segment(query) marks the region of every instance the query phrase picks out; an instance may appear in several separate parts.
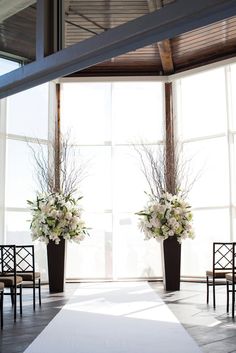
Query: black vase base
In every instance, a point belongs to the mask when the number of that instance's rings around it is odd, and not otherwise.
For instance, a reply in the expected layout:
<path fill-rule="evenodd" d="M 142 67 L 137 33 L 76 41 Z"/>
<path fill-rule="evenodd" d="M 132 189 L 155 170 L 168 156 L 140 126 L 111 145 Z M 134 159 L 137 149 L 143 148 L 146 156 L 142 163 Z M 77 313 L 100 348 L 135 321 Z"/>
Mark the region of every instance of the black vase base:
<path fill-rule="evenodd" d="M 180 289 L 180 278 L 181 256 L 181 245 L 178 241 L 176 237 L 170 237 L 163 241 L 164 263 L 164 282 L 165 290 L 168 291 L 179 291 Z"/>
<path fill-rule="evenodd" d="M 61 239 L 60 243 L 58 245 L 54 242 L 50 240 L 47 246 L 48 267 L 49 285 L 49 292 L 52 293 L 60 293 L 64 291 L 65 277 L 65 240 Z"/>
<path fill-rule="evenodd" d="M 178 285 L 176 286 L 167 286 L 169 287 L 165 286 L 165 290 L 170 292 L 171 290 L 171 292 L 174 291 L 180 291 L 180 286 Z"/>
<path fill-rule="evenodd" d="M 51 294 L 62 293 L 64 292 L 64 289 L 57 289 L 59 290 L 55 289 L 53 290 L 49 289 L 49 293 Z"/>

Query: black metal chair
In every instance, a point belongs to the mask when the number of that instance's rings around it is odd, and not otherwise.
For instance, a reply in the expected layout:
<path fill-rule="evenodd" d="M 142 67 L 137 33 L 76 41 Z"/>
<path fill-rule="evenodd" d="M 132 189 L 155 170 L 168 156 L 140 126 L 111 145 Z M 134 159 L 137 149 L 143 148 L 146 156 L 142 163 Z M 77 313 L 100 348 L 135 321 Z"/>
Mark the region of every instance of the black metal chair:
<path fill-rule="evenodd" d="M 16 249 L 15 245 L 0 245 L 0 282 L 4 283 L 4 288 L 9 288 L 9 292 L 4 291 L 4 295 L 11 295 L 12 302 L 14 309 L 14 321 L 16 321 L 17 307 L 17 295 L 19 295 L 20 301 L 20 315 L 22 315 L 22 284 L 23 278 L 17 275 L 16 266 Z"/>
<path fill-rule="evenodd" d="M 39 304 L 41 307 L 41 281 L 40 272 L 36 272 L 35 269 L 35 261 L 34 246 L 32 245 L 16 245 L 16 265 L 17 275 L 19 275 L 23 280 L 23 288 L 26 287 L 32 287 L 33 291 L 33 308 L 35 311 L 36 301 L 36 287 L 38 290 L 39 300 Z"/>
<path fill-rule="evenodd" d="M 0 315 L 1 325 L 1 330 L 3 327 L 3 308 L 4 292 L 4 283 L 2 282 L 0 282 L 0 309 L 1 313 Z"/>
<path fill-rule="evenodd" d="M 236 276 L 235 264 L 236 248 L 236 243 L 233 243 L 233 247 L 232 262 L 232 270 L 231 272 L 226 274 L 227 292 L 227 303 L 226 307 L 227 309 L 227 313 L 229 313 L 229 294 L 231 291 L 232 295 L 232 316 L 234 319 L 235 305 L 235 294 Z"/>
<path fill-rule="evenodd" d="M 209 302 L 209 287 L 212 286 L 213 288 L 213 304 L 214 310 L 216 306 L 215 287 L 218 285 L 226 285 L 226 274 L 231 273 L 233 268 L 233 255 L 234 243 L 230 242 L 213 242 L 213 260 L 212 269 L 207 271 L 206 272 L 207 294 L 207 305 Z"/>

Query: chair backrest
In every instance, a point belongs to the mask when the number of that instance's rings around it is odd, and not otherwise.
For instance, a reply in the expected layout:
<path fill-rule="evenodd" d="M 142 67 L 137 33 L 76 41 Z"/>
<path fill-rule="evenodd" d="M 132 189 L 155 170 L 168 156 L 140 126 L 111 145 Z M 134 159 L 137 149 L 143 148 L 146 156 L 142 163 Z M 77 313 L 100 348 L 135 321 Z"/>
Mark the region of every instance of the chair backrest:
<path fill-rule="evenodd" d="M 0 245 L 0 270 L 1 276 L 13 275 L 16 276 L 16 249 L 15 245 Z"/>
<path fill-rule="evenodd" d="M 35 272 L 35 265 L 34 246 L 32 245 L 17 245 L 15 246 L 16 250 L 16 269 L 18 273 L 30 273 Z"/>
<path fill-rule="evenodd" d="M 223 270 L 221 271 L 229 270 L 229 272 L 234 271 L 235 263 L 235 247 L 236 243 L 230 242 L 214 242 L 213 245 L 213 272 Z"/>

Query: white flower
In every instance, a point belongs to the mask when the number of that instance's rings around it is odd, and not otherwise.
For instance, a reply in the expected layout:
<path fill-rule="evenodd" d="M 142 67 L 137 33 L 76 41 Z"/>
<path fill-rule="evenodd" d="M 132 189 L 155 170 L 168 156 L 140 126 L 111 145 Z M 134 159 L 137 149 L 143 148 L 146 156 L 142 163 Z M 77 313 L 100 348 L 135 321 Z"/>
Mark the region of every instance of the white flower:
<path fill-rule="evenodd" d="M 161 224 L 160 220 L 158 219 L 156 215 L 153 215 L 150 221 L 150 222 L 152 226 L 152 227 L 157 228 L 159 228 Z"/>
<path fill-rule="evenodd" d="M 194 239 L 194 234 L 192 226 L 192 215 L 189 204 L 185 201 L 178 195 L 172 195 L 169 193 L 163 193 L 159 200 L 149 200 L 146 208 L 138 213 L 137 214 L 141 217 L 139 220 L 139 227 L 141 231 L 145 234 L 145 239 L 155 238 L 156 239 L 165 239 L 171 236 L 176 236 L 179 242 L 181 242 L 181 239 L 189 238 Z"/>
<path fill-rule="evenodd" d="M 65 218 L 69 220 L 72 218 L 72 213 L 68 211 L 67 211 L 65 215 Z M 67 208 L 68 210 L 68 207 Z"/>
<path fill-rule="evenodd" d="M 50 205 L 46 204 L 42 204 L 42 202 L 40 202 L 40 205 L 42 205 L 41 208 L 42 212 L 47 213 L 48 213 L 50 209 Z"/>
<path fill-rule="evenodd" d="M 57 216 L 57 213 L 58 211 L 54 209 L 50 212 L 50 216 L 54 218 L 58 217 Z"/>
<path fill-rule="evenodd" d="M 58 244 L 62 238 L 70 240 L 74 240 L 77 242 L 83 240 L 88 233 L 85 223 L 81 218 L 81 211 L 76 204 L 76 200 L 69 195 L 65 195 L 57 193 L 52 194 L 40 195 L 39 194 L 35 202 L 27 202 L 29 203 L 32 216 L 31 229 L 32 239 L 35 240 L 43 241 L 47 244 L 51 240 Z"/>

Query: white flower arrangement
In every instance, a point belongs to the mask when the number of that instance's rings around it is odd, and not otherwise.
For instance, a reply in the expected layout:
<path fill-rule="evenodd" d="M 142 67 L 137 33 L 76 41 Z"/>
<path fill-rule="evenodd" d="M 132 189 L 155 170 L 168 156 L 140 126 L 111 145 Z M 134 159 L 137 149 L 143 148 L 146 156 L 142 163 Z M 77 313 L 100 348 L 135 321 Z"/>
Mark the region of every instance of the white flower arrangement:
<path fill-rule="evenodd" d="M 62 238 L 69 240 L 72 240 L 78 243 L 83 240 L 88 233 L 88 229 L 85 225 L 85 223 L 81 218 L 81 209 L 77 206 L 77 202 L 80 198 L 77 200 L 69 194 L 65 195 L 61 193 L 49 193 L 47 194 L 37 196 L 36 201 L 27 201 L 30 207 L 32 217 L 31 226 L 30 224 L 32 239 L 35 240 L 37 239 L 48 244 L 49 240 L 51 240 L 58 244 Z"/>
<path fill-rule="evenodd" d="M 181 243 L 182 239 L 190 238 L 194 239 L 194 232 L 192 226 L 192 214 L 190 205 L 182 199 L 180 195 L 174 195 L 167 193 L 163 193 L 159 199 L 151 198 L 146 207 L 141 212 L 135 213 L 143 218 L 140 218 L 139 226 L 141 230 L 145 235 L 145 239 L 149 239 L 154 238 L 158 240 L 165 239 L 169 237 L 176 236 L 179 243 Z"/>

